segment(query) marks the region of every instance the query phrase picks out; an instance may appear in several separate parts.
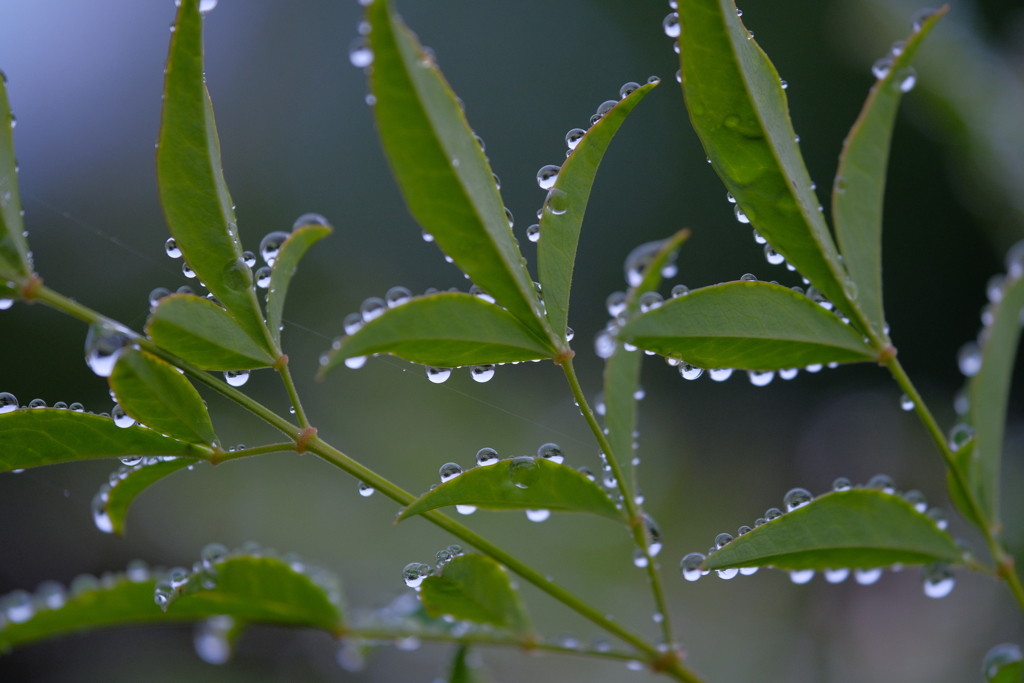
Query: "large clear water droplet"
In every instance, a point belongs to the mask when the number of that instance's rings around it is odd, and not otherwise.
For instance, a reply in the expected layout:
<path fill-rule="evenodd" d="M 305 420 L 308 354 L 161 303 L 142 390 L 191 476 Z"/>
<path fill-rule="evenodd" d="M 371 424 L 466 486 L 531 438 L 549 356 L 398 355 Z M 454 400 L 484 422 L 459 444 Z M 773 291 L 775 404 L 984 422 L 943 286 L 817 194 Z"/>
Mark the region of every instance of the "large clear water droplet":
<path fill-rule="evenodd" d="M 431 382 L 438 384 L 445 382 L 451 375 L 451 368 L 442 368 L 426 366 L 426 375 Z"/>
<path fill-rule="evenodd" d="M 640 88 L 640 85 L 634 82 L 626 82 L 620 89 L 619 93 L 620 99 L 624 99 Z"/>
<path fill-rule="evenodd" d="M 281 247 L 290 235 L 282 231 L 275 231 L 265 235 L 260 244 L 260 254 L 264 261 L 269 266 L 273 266 L 280 252 Z"/>
<path fill-rule="evenodd" d="M 540 477 L 539 466 L 534 458 L 529 456 L 521 456 L 512 459 L 510 463 L 508 473 L 510 479 L 517 488 L 526 489 Z"/>
<path fill-rule="evenodd" d="M 788 491 L 784 498 L 784 502 L 787 512 L 791 512 L 810 503 L 813 499 L 812 493 L 802 488 L 795 488 Z"/>
<path fill-rule="evenodd" d="M 645 293 L 640 297 L 639 306 L 641 312 L 645 313 L 660 307 L 663 302 L 663 298 L 657 291 L 650 291 Z"/>
<path fill-rule="evenodd" d="M 537 457 L 548 460 L 557 464 L 563 464 L 564 458 L 560 446 L 555 443 L 545 443 L 537 449 Z"/>
<path fill-rule="evenodd" d="M 136 421 L 129 415 L 128 415 L 120 405 L 115 405 L 111 412 L 111 416 L 116 426 L 123 428 L 127 428 L 135 425 Z"/>
<path fill-rule="evenodd" d="M 974 438 L 975 430 L 969 425 L 961 423 L 954 426 L 949 432 L 948 441 L 949 447 L 953 450 L 958 450 L 963 447 Z"/>
<path fill-rule="evenodd" d="M 700 567 L 706 558 L 702 553 L 690 553 L 683 557 L 680 563 L 680 570 L 684 578 L 688 581 L 697 581 L 704 573 Z"/>
<path fill-rule="evenodd" d="M 462 474 L 463 470 L 457 463 L 450 462 L 443 465 L 439 470 L 439 476 L 442 483 L 444 483 L 453 479 Z"/>
<path fill-rule="evenodd" d="M 414 562 L 407 565 L 403 570 L 402 575 L 406 585 L 412 588 L 419 587 L 425 579 L 430 573 L 431 569 L 429 565 Z"/>
<path fill-rule="evenodd" d="M 471 368 L 471 376 L 474 381 L 482 383 L 487 382 L 492 379 L 495 373 L 495 365 L 476 365 Z"/>
<path fill-rule="evenodd" d="M 349 59 L 351 64 L 358 68 L 365 68 L 371 65 L 374 60 L 374 54 L 365 37 L 360 37 L 353 40 L 349 48 Z"/>
<path fill-rule="evenodd" d="M 346 334 L 353 335 L 361 329 L 363 325 L 362 315 L 359 313 L 351 313 L 344 318 L 343 325 Z"/>
<path fill-rule="evenodd" d="M 574 128 L 567 133 L 565 140 L 569 150 L 574 150 L 585 135 L 586 131 L 579 128 Z"/>
<path fill-rule="evenodd" d="M 130 342 L 129 335 L 109 324 L 101 323 L 91 325 L 85 341 L 85 357 L 86 363 L 97 376 L 104 377 L 110 376 L 119 357 Z"/>
<path fill-rule="evenodd" d="M 181 249 L 177 246 L 176 241 L 173 237 L 166 239 L 165 246 L 165 251 L 168 256 L 175 259 L 180 258 L 182 255 Z"/>
<path fill-rule="evenodd" d="M 389 289 L 385 296 L 385 300 L 388 308 L 394 308 L 404 304 L 411 300 L 411 293 L 406 287 L 397 286 Z"/>
<path fill-rule="evenodd" d="M 560 166 L 550 165 L 544 165 L 537 173 L 537 182 L 541 189 L 548 190 L 554 187 L 556 181 L 560 170 Z"/>
<path fill-rule="evenodd" d="M 1024 657 L 1019 646 L 1015 644 L 1001 644 L 992 648 L 986 655 L 983 661 L 982 669 L 985 676 L 988 681 L 994 681 L 999 675 L 1004 668 L 1017 664 L 1024 661 Z"/>
<path fill-rule="evenodd" d="M 823 574 L 825 579 L 828 583 L 835 584 L 841 583 L 847 579 L 850 573 L 850 568 L 840 568 L 838 569 L 824 569 Z"/>
<path fill-rule="evenodd" d="M 771 383 L 775 375 L 775 371 L 762 371 L 748 370 L 748 376 L 750 383 L 756 386 L 761 387 L 765 386 Z"/>
<path fill-rule="evenodd" d="M 569 207 L 569 197 L 567 193 L 560 189 L 552 187 L 548 192 L 544 202 L 544 209 L 554 215 L 562 215 L 566 213 Z"/>
<path fill-rule="evenodd" d="M 0 392 L 0 414 L 8 413 L 18 409 L 19 405 L 17 398 L 13 394 L 6 392 Z"/>
<path fill-rule="evenodd" d="M 496 464 L 499 460 L 499 454 L 494 448 L 484 447 L 479 450 L 476 455 L 476 461 L 478 466 L 486 466 Z"/>
<path fill-rule="evenodd" d="M 254 275 L 255 282 L 258 287 L 262 289 L 267 289 L 270 285 L 272 277 L 272 269 L 268 266 L 264 266 L 257 270 Z"/>
<path fill-rule="evenodd" d="M 35 615 L 35 609 L 33 603 L 32 596 L 24 590 L 16 590 L 3 597 L 4 613 L 7 620 L 15 624 L 20 624 L 28 621 Z"/>
<path fill-rule="evenodd" d="M 974 342 L 967 342 L 962 346 L 958 352 L 957 360 L 959 369 L 962 374 L 968 377 L 972 377 L 980 371 L 982 364 L 982 353 L 980 347 Z"/>
<path fill-rule="evenodd" d="M 614 336 L 606 329 L 600 332 L 596 335 L 594 344 L 595 352 L 599 358 L 606 359 L 610 358 L 615 352 L 617 346 L 617 342 Z"/>
<path fill-rule="evenodd" d="M 228 371 L 224 372 L 225 381 L 231 386 L 236 387 L 243 386 L 249 380 L 250 374 L 250 370 L 239 370 L 235 371 Z"/>
<path fill-rule="evenodd" d="M 955 585 L 955 578 L 951 569 L 947 564 L 940 562 L 928 564 L 922 568 L 922 584 L 925 595 L 931 598 L 938 599 L 945 597 L 952 591 Z"/>
<path fill-rule="evenodd" d="M 894 494 L 896 489 L 895 487 L 895 483 L 892 478 L 884 474 L 878 474 L 871 478 L 866 485 L 867 488 L 878 490 L 888 494 Z"/>
<path fill-rule="evenodd" d="M 861 585 L 871 585 L 877 582 L 880 578 L 882 574 L 882 568 L 878 567 L 866 569 L 862 568 L 854 569 L 854 577 L 856 582 Z"/>
<path fill-rule="evenodd" d="M 733 373 L 733 369 L 729 368 L 720 368 L 718 369 L 713 369 L 709 370 L 709 375 L 712 380 L 718 382 L 723 382 L 730 378 Z"/>
<path fill-rule="evenodd" d="M 625 311 L 627 306 L 627 295 L 625 292 L 617 291 L 610 294 L 606 300 L 606 308 L 610 316 L 615 318 Z"/>
<path fill-rule="evenodd" d="M 806 569 L 802 570 L 793 570 L 789 572 L 792 583 L 800 585 L 808 583 L 814 577 L 815 571 L 814 569 Z"/>
<path fill-rule="evenodd" d="M 663 239 L 642 244 L 635 248 L 628 254 L 624 263 L 624 268 L 626 280 L 630 287 L 636 287 L 640 285 L 642 281 L 642 275 L 645 268 L 657 255 L 660 251 L 664 243 Z"/>
<path fill-rule="evenodd" d="M 666 35 L 671 38 L 679 38 L 681 33 L 681 29 L 678 12 L 671 12 L 663 19 L 663 29 Z"/>
<path fill-rule="evenodd" d="M 542 522 L 547 520 L 550 516 L 550 510 L 544 509 L 526 509 L 525 513 L 528 519 L 533 522 Z"/>
<path fill-rule="evenodd" d="M 360 305 L 360 311 L 363 321 L 367 323 L 379 317 L 385 313 L 388 307 L 385 301 L 378 297 L 369 297 Z"/>

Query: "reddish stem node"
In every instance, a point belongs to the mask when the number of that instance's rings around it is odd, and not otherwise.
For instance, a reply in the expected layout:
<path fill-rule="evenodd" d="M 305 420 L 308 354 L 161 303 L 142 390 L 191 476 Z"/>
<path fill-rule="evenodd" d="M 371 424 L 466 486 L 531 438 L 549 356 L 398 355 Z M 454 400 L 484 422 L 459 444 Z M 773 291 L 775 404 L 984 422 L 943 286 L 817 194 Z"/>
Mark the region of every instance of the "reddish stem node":
<path fill-rule="evenodd" d="M 300 455 L 306 452 L 306 447 L 310 440 L 316 437 L 317 433 L 317 429 L 314 427 L 305 428 L 295 441 L 296 451 Z"/>

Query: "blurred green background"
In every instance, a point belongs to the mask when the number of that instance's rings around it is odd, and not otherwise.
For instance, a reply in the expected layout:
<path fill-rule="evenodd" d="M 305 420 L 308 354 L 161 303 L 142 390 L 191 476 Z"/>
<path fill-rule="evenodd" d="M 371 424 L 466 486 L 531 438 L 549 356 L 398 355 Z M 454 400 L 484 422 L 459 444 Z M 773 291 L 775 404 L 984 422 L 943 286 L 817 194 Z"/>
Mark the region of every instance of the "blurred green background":
<path fill-rule="evenodd" d="M 569 465 L 597 467 L 597 449 L 557 369 L 546 363 L 501 367 L 492 382 L 477 385 L 461 370 L 442 386 L 428 383 L 421 368 L 385 357 L 313 384 L 316 358 L 363 299 L 401 284 L 416 292 L 468 284 L 420 234 L 390 176 L 365 99 L 365 78 L 346 57 L 361 12 L 355 0 L 225 0 L 206 18 L 207 76 L 219 123 L 226 172 L 248 248 L 309 210 L 327 215 L 338 231 L 309 254 L 292 288 L 284 339 L 313 421 L 329 441 L 415 492 L 427 489 L 447 460 L 468 465 L 483 445 L 509 456 L 532 452 L 546 440 L 561 443 Z M 796 485 L 821 493 L 840 474 L 860 482 L 882 471 L 949 510 L 940 459 L 914 416 L 898 410 L 899 391 L 880 367 L 850 366 L 755 389 L 740 373 L 724 383 L 684 381 L 666 364 L 651 358 L 645 368 L 640 437 L 644 494 L 667 539 L 661 558 L 674 622 L 691 664 L 714 682 L 980 682 L 980 658 L 995 643 L 1024 641 L 1024 622 L 1003 587 L 982 576 L 959 574 L 956 591 L 939 602 L 923 596 L 916 569 L 888 574 L 873 586 L 792 585 L 782 572 L 687 584 L 675 569 L 683 554 L 708 548 L 715 534 L 750 523 Z M 590 342 L 605 321 L 604 297 L 623 286 L 622 259 L 632 247 L 689 225 L 695 233 L 680 255 L 678 281 L 695 288 L 744 274 L 798 285 L 797 275 L 767 264 L 748 227 L 738 224 L 686 118 L 661 0 L 523 0 L 517 3 L 402 0 L 404 18 L 432 48 L 486 147 L 530 264 L 537 252 L 524 233 L 543 197 L 534 180 L 536 168 L 563 159 L 565 131 L 581 125 L 622 83 L 658 74 L 663 82 L 631 116 L 609 151 L 591 198 L 578 258 L 570 325 L 577 331 L 578 367 L 588 393 L 599 391 L 601 367 Z M 157 199 L 153 159 L 172 0 L 3 0 L 0 4 L 0 65 L 9 79 L 26 219 L 39 271 L 50 286 L 140 329 L 150 289 L 187 284 L 161 246 L 168 235 Z M 946 427 L 956 422 L 950 401 L 961 384 L 955 352 L 977 332 L 986 279 L 1001 269 L 1002 253 L 1024 234 L 1024 4 L 1019 0 L 959 1 L 919 60 L 919 87 L 906 98 L 893 143 L 884 240 L 887 309 L 899 355 Z M 177 473 L 137 499 L 123 540 L 102 534 L 92 524 L 88 503 L 113 464 L 89 463 L 0 475 L 0 592 L 121 568 L 133 557 L 164 565 L 190 565 L 209 540 L 236 546 L 248 540 L 299 554 L 342 575 L 352 605 L 379 607 L 404 591 L 399 572 L 410 561 L 428 561 L 453 539 L 420 520 L 392 526 L 397 506 L 379 495 L 361 499 L 350 477 L 311 456 L 277 455 Z M 206 666 L 192 652 L 190 628 L 176 627 L 105 631 L 39 644 L 0 658 L 2 681 L 433 681 L 445 668 L 450 647 L 426 645 L 414 653 L 382 647 L 361 673 L 344 672 L 334 661 L 335 645 L 323 634 L 253 628 L 226 667 Z M 746 0 L 743 18 L 786 79 L 795 130 L 824 205 L 843 139 L 873 81 L 869 67 L 909 26 L 916 5 L 905 0 Z M 516 513 L 479 513 L 463 520 L 620 619 L 654 636 L 653 607 L 626 535 L 604 520 L 558 515 L 539 525 Z M 0 387 L 22 400 L 80 401 L 96 413 L 112 408 L 105 384 L 82 363 L 84 326 L 41 307 L 17 306 L 0 314 Z M 488 650 L 484 660 L 499 682 L 649 680 L 619 665 Z M 1024 405 L 1013 394 L 1006 455 L 1006 527 L 1014 551 L 1024 550 Z M 276 439 L 271 431 L 216 395 L 206 394 L 223 442 L 253 445 Z M 590 625 L 525 584 L 529 608 L 546 635 L 598 636 Z M 245 390 L 282 412 L 288 401 L 270 372 L 255 372 Z M 951 529 L 982 547 L 957 517 Z"/>

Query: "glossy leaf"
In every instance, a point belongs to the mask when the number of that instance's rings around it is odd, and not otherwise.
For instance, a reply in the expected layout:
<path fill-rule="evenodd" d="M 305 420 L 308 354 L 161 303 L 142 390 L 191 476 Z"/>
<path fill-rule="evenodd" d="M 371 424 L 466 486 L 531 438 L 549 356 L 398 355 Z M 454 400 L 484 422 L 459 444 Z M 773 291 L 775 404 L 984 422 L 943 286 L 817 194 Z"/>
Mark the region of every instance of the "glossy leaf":
<path fill-rule="evenodd" d="M 274 262 L 267 298 L 267 324 L 276 345 L 280 346 L 281 328 L 285 301 L 290 283 L 302 258 L 311 246 L 331 233 L 331 227 L 320 225 L 308 225 L 294 230 L 290 237 L 282 244 L 278 255 Z"/>
<path fill-rule="evenodd" d="M 157 167 L 159 194 L 169 229 L 189 266 L 257 344 L 269 353 L 273 348 L 256 297 L 251 269 L 245 264 L 232 203 L 223 175 L 219 143 L 210 99 L 205 84 L 203 59 L 202 18 L 199 12 L 199 0 L 182 0 L 175 23 L 166 68 L 162 119 L 157 152 Z"/>
<path fill-rule="evenodd" d="M 222 371 L 252 369 L 271 366 L 275 362 L 273 356 L 254 341 L 224 309 L 207 299 L 190 295 L 173 295 L 162 298 L 147 322 L 147 332 L 156 344 L 178 357 L 202 369 Z"/>
<path fill-rule="evenodd" d="M 340 347 L 329 356 L 328 363 L 320 370 L 322 374 L 341 364 L 345 358 L 364 356 L 376 353 L 390 353 L 409 361 L 437 367 L 452 367 L 481 364 L 491 364 L 549 358 L 558 353 L 546 340 L 541 338 L 507 311 L 478 297 L 460 293 L 441 293 L 417 298 L 391 309 L 367 323 L 355 334 L 344 338 Z"/>
<path fill-rule="evenodd" d="M 531 279 L 513 236 L 489 165 L 460 107 L 459 101 L 432 60 L 426 55 L 413 34 L 392 11 L 390 2 L 380 1 L 367 6 L 367 19 L 372 27 L 368 40 L 374 56 L 369 84 L 376 101 L 374 108 L 381 140 L 411 213 L 445 253 L 475 282 L 536 333 L 548 338 L 546 319 L 541 315 Z"/>
<path fill-rule="evenodd" d="M 563 337 L 566 332 L 571 283 L 581 228 L 593 183 L 600 163 L 612 139 L 633 108 L 656 86 L 658 82 L 646 84 L 625 97 L 586 132 L 572 153 L 562 164 L 553 188 L 565 193 L 564 202 L 566 206 L 564 213 L 556 214 L 546 207 L 542 214 L 539 225 L 541 238 L 538 244 L 537 258 L 539 279 L 542 286 L 547 316 L 556 335 Z"/>
<path fill-rule="evenodd" d="M 622 463 L 627 461 L 627 454 L 633 453 L 634 432 L 636 428 L 636 394 L 639 384 L 643 352 L 625 352 L 620 341 L 616 353 L 606 360 L 604 375 L 605 423 L 607 430 L 607 438 L 613 452 Z M 638 312 L 640 296 L 649 291 L 657 291 L 662 281 L 662 269 L 671 254 L 677 251 L 689 235 L 689 230 L 682 230 L 666 240 L 658 254 L 645 268 L 640 285 L 630 291 L 627 301 L 626 314 L 630 318 Z"/>
<path fill-rule="evenodd" d="M 846 268 L 857 289 L 857 304 L 876 333 L 881 334 L 885 326 L 882 291 L 881 245 L 883 200 L 891 137 L 901 96 L 914 85 L 915 76 L 911 63 L 924 38 L 948 8 L 943 8 L 930 16 L 905 42 L 899 55 L 888 57 L 893 61 L 886 76 L 875 83 L 858 118 L 846 139 L 833 189 L 832 204 L 836 235 Z"/>
<path fill-rule="evenodd" d="M 666 356 L 675 356 L 701 368 L 731 368 L 755 370 L 772 370 L 833 362 L 852 362 L 872 360 L 875 353 L 863 342 L 860 334 L 804 295 L 782 286 L 764 282 L 739 281 L 691 291 L 688 295 L 668 300 L 661 307 L 634 317 L 620 330 L 619 339 Z"/>
<path fill-rule="evenodd" d="M 732 0 L 693 0 L 679 4 L 682 87 L 691 121 L 714 168 L 749 220 L 770 244 L 842 310 L 856 320 L 853 304 L 848 301 L 844 289 L 846 277 L 803 160 L 789 116 L 786 96 L 776 69 L 742 24 Z"/>
<path fill-rule="evenodd" d="M 512 587 L 507 574 L 499 564 L 490 558 L 480 554 L 469 554 L 456 557 L 445 564 L 440 575 L 427 577 L 422 583 L 420 596 L 427 613 L 433 617 L 447 615 L 481 624 L 488 624 L 520 634 L 529 632 L 531 628 L 518 596 Z"/>
<path fill-rule="evenodd" d="M 121 354 L 110 377 L 110 385 L 118 402 L 127 414 L 150 429 L 183 441 L 212 446 L 217 439 L 204 403 L 198 392 L 186 378 L 170 364 L 143 351 L 129 349 Z"/>
<path fill-rule="evenodd" d="M 110 418 L 67 410 L 43 408 L 19 410 L 0 415 L 0 472 L 82 460 L 131 456 L 171 456 L 208 459 L 212 453 L 210 449 L 166 437 L 152 430 L 139 427 L 119 428 Z"/>
<path fill-rule="evenodd" d="M 431 490 L 409 505 L 398 517 L 398 521 L 441 507 L 455 505 L 468 505 L 490 510 L 548 509 L 552 511 L 593 513 L 617 521 L 622 521 L 621 513 L 605 492 L 585 475 L 570 467 L 544 459 L 527 457 L 502 460 L 492 465 L 480 466 L 470 469 Z"/>
<path fill-rule="evenodd" d="M 129 507 L 138 495 L 151 485 L 178 470 L 194 465 L 199 461 L 189 458 L 178 458 L 174 460 L 143 464 L 128 467 L 127 475 L 108 490 L 105 508 L 106 517 L 109 521 L 111 531 L 118 535 L 124 535 L 125 521 Z"/>
<path fill-rule="evenodd" d="M 137 570 L 105 578 L 94 590 L 69 595 L 64 605 L 56 609 L 38 609 L 30 619 L 21 623 L 9 623 L 0 632 L 0 651 L 44 639 L 105 627 L 201 620 L 216 615 L 227 615 L 241 621 L 316 628 L 336 634 L 342 623 L 341 609 L 308 576 L 293 570 L 285 563 L 277 559 L 239 555 L 214 565 L 217 579 L 215 588 L 205 589 L 199 585 L 202 577 L 194 576 L 184 590 L 193 592 L 183 595 L 172 603 L 166 613 L 154 602 L 155 579 Z"/>
<path fill-rule="evenodd" d="M 939 529 L 927 515 L 917 512 L 911 504 L 898 496 L 871 489 L 853 489 L 841 492 L 830 492 L 779 518 L 757 527 L 710 555 L 702 565 L 708 570 L 771 565 L 783 569 L 870 568 L 897 564 L 922 564 L 938 561 L 962 563 L 962 553 L 948 533 Z"/>
<path fill-rule="evenodd" d="M 6 76 L 0 73 L 0 279 L 6 280 L 26 277 L 32 275 L 33 269 L 28 254 L 27 243 L 23 235 L 24 229 L 22 217 L 12 130 L 12 117 L 8 100 Z"/>

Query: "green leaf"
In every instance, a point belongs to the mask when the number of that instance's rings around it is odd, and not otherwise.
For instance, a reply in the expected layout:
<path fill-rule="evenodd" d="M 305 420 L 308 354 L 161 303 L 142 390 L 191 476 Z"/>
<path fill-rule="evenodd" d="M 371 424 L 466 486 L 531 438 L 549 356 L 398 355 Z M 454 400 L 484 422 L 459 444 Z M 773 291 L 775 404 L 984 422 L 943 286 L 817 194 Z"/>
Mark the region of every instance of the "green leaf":
<path fill-rule="evenodd" d="M 1024 679 L 1024 658 L 1018 645 L 1010 643 L 1004 643 L 994 647 L 986 654 L 982 666 L 982 672 L 988 683 L 1021 683 Z"/>
<path fill-rule="evenodd" d="M 939 529 L 927 515 L 917 512 L 911 503 L 898 496 L 871 489 L 853 489 L 846 491 L 828 493 L 793 511 L 753 529 L 712 554 L 703 563 L 704 569 L 711 570 L 772 565 L 781 569 L 873 568 L 895 564 L 923 564 L 936 561 L 962 563 L 962 553 L 948 533 Z"/>
<path fill-rule="evenodd" d="M 372 29 L 368 37 L 374 55 L 370 82 L 379 134 L 410 211 L 446 254 L 476 283 L 536 333 L 546 338 L 551 335 L 520 251 L 516 244 L 488 163 L 460 107 L 459 101 L 432 60 L 426 55 L 413 34 L 392 11 L 390 1 L 370 3 L 365 12 Z"/>
<path fill-rule="evenodd" d="M 467 655 L 469 651 L 469 645 L 463 643 L 457 650 L 452 663 L 450 674 L 448 679 L 449 683 L 484 683 L 486 677 L 482 676 L 478 671 L 473 669 L 467 662 Z"/>
<path fill-rule="evenodd" d="M 44 639 L 105 627 L 201 620 L 212 616 L 226 615 L 240 621 L 315 628 L 336 634 L 342 625 L 342 614 L 337 599 L 311 579 L 313 572 L 299 573 L 277 558 L 237 555 L 213 565 L 214 571 L 193 575 L 184 589 L 185 594 L 173 602 L 166 613 L 153 601 L 157 580 L 145 570 L 132 569 L 128 572 L 107 576 L 92 589 L 75 591 L 74 586 L 64 605 L 56 609 L 37 609 L 31 618 L 21 623 L 9 623 L 0 632 L 0 651 Z M 216 575 L 216 586 L 211 589 L 202 589 L 201 582 L 210 578 Z"/>
<path fill-rule="evenodd" d="M 624 98 L 589 129 L 562 165 L 553 188 L 565 193 L 564 202 L 567 206 L 563 214 L 555 214 L 546 205 L 539 222 L 541 239 L 538 243 L 538 271 L 548 318 L 556 335 L 564 337 L 566 333 L 571 282 L 582 223 L 592 187 L 599 165 L 612 139 L 630 112 L 659 82 L 645 84 Z"/>
<path fill-rule="evenodd" d="M 883 202 L 890 143 L 904 84 L 913 86 L 914 70 L 910 65 L 922 41 L 948 8 L 943 8 L 933 14 L 906 40 L 901 53 L 893 58 L 887 75 L 875 83 L 859 116 L 846 139 L 833 188 L 832 207 L 837 239 L 847 270 L 857 289 L 856 303 L 876 334 L 881 334 L 885 326 L 882 291 L 881 239 Z"/>
<path fill-rule="evenodd" d="M 619 341 L 616 353 L 606 360 L 604 375 L 605 423 L 607 430 L 607 438 L 613 452 L 620 461 L 625 462 L 633 451 L 634 433 L 636 426 L 636 393 L 639 383 L 643 354 L 638 352 L 626 352 Z M 690 234 L 688 230 L 682 230 L 664 241 L 660 251 L 645 268 L 640 284 L 628 293 L 626 317 L 635 315 L 639 307 L 639 299 L 645 292 L 658 290 L 662 280 L 661 270 L 671 254 L 677 251 Z"/>
<path fill-rule="evenodd" d="M 157 481 L 181 469 L 194 465 L 199 461 L 189 458 L 178 458 L 170 461 L 144 462 L 130 467 L 126 466 L 127 474 L 114 485 L 106 484 L 104 486 L 107 500 L 103 510 L 106 516 L 103 520 L 103 526 L 100 530 L 106 531 L 106 522 L 109 522 L 109 531 L 120 536 L 124 534 L 125 521 L 130 505 L 141 492 Z"/>
<path fill-rule="evenodd" d="M 198 0 L 182 0 L 172 35 L 166 70 L 162 119 L 157 152 L 157 165 L 159 194 L 169 228 L 187 263 L 254 341 L 267 352 L 274 351 L 256 296 L 251 269 L 245 264 L 232 203 L 223 175 L 219 143 L 211 104 L 204 80 L 202 24 Z"/>
<path fill-rule="evenodd" d="M 172 365 L 143 351 L 129 349 L 121 354 L 110 377 L 109 382 L 118 402 L 127 414 L 150 429 L 183 441 L 210 446 L 216 442 L 216 436 L 203 400 L 191 383 Z"/>
<path fill-rule="evenodd" d="M 0 72 L 0 279 L 19 279 L 33 275 L 33 267 L 28 254 L 28 246 L 23 234 L 24 228 L 22 217 L 12 130 L 13 122 L 7 95 L 6 76 Z"/>
<path fill-rule="evenodd" d="M 287 295 L 288 288 L 300 261 L 311 246 L 332 232 L 332 228 L 322 225 L 308 225 L 294 230 L 290 237 L 282 244 L 278 255 L 274 262 L 267 298 L 267 324 L 276 345 L 280 346 L 281 329 L 284 306 Z"/>
<path fill-rule="evenodd" d="M 987 337 L 982 350 L 982 363 L 979 371 L 970 381 L 969 391 L 970 401 L 969 421 L 975 430 L 972 449 L 967 447 L 962 467 L 983 515 L 991 525 L 999 521 L 999 495 L 1002 449 L 1010 388 L 1021 332 L 1020 316 L 1024 306 L 1024 279 L 1010 274 L 1001 289 L 1002 297 L 999 302 L 991 304 L 991 311 L 994 315 L 993 322 L 987 329 Z"/>
<path fill-rule="evenodd" d="M 441 575 L 428 577 L 422 582 L 420 596 L 424 606 L 430 616 L 448 615 L 482 624 L 488 624 L 520 634 L 530 633 L 531 627 L 517 594 L 513 589 L 506 573 L 500 565 L 489 557 L 477 554 L 468 554 L 455 557 L 443 566 Z"/>
<path fill-rule="evenodd" d="M 752 370 L 772 370 L 833 362 L 852 362 L 872 360 L 875 354 L 864 342 L 860 334 L 804 295 L 782 286 L 764 282 L 738 281 L 692 291 L 687 295 L 668 300 L 658 308 L 633 318 L 620 330 L 619 339 L 666 356 L 674 356 L 702 368 L 732 368 Z"/>
<path fill-rule="evenodd" d="M 330 355 L 327 364 L 321 368 L 321 375 L 341 364 L 347 358 L 364 356 L 377 353 L 390 353 L 409 361 L 435 367 L 453 367 L 482 364 L 492 364 L 550 358 L 558 353 L 550 344 L 501 307 L 465 293 L 441 293 L 415 298 L 404 304 L 388 310 L 342 341 L 340 347 Z"/>
<path fill-rule="evenodd" d="M 816 197 L 790 121 L 786 96 L 776 69 L 742 24 L 732 0 L 692 0 L 679 4 L 682 88 L 692 123 L 714 168 L 749 220 L 768 242 L 833 302 L 854 320 L 859 319 L 843 288 L 847 279 Z"/>
<path fill-rule="evenodd" d="M 202 369 L 226 371 L 261 368 L 273 365 L 275 361 L 272 355 L 259 345 L 241 328 L 236 320 L 219 306 L 208 299 L 190 295 L 172 295 L 161 299 L 147 322 L 147 333 L 156 344 L 178 357 Z"/>
<path fill-rule="evenodd" d="M 0 472 L 82 460 L 135 456 L 171 456 L 208 459 L 212 454 L 211 449 L 176 440 L 142 427 L 119 428 L 110 418 L 58 409 L 41 408 L 18 410 L 0 415 Z"/>
<path fill-rule="evenodd" d="M 439 507 L 455 505 L 467 505 L 489 510 L 536 509 L 570 512 L 588 512 L 621 522 L 623 516 L 607 494 L 584 474 L 570 467 L 541 458 L 525 456 L 500 461 L 495 464 L 475 467 L 437 486 L 409 505 L 398 517 L 397 522 Z"/>

